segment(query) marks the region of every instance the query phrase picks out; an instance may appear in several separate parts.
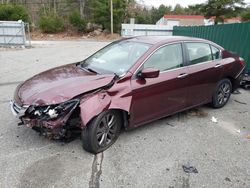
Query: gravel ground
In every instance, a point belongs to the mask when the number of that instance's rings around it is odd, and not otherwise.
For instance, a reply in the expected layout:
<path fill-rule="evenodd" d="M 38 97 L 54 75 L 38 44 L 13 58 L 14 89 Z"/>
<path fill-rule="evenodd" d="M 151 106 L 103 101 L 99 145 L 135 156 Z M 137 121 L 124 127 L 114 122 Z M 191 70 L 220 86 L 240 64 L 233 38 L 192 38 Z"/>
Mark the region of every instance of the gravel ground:
<path fill-rule="evenodd" d="M 52 141 L 40 136 L 32 130 L 23 126 L 17 127 L 18 120 L 13 117 L 10 111 L 8 101 L 12 98 L 14 90 L 18 83 L 30 77 L 35 74 L 53 67 L 78 61 L 83 59 L 98 49 L 107 44 L 106 42 L 81 41 L 53 41 L 41 42 L 33 42 L 33 48 L 27 49 L 0 49 L 0 106 L 1 110 L 0 123 L 0 165 L 1 169 L 0 178 L 0 187 L 7 188 L 12 187 L 27 188 L 32 187 L 36 188 L 53 187 L 139 187 L 192 188 L 212 187 L 221 188 L 228 187 L 245 188 L 250 187 L 250 141 L 248 137 L 250 133 L 250 91 L 240 90 L 241 94 L 232 95 L 230 101 L 224 108 L 215 110 L 207 106 L 204 106 L 166 118 L 162 119 L 130 131 L 122 133 L 116 143 L 108 150 L 95 156 L 84 151 L 81 146 L 81 142 L 79 138 L 69 143 Z M 189 165 L 195 167 L 199 173 L 187 173 L 183 171 L 182 165 Z M 210 120 L 213 116 L 218 119 L 218 123 L 214 123 Z"/>

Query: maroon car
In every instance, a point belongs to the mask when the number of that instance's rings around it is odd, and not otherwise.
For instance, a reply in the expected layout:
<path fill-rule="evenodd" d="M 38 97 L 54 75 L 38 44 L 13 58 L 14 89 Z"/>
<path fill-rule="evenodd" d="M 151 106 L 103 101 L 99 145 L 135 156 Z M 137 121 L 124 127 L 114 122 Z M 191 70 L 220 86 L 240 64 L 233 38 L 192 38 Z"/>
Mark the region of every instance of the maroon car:
<path fill-rule="evenodd" d="M 214 43 L 203 39 L 184 37 L 155 37 L 135 37 L 121 40 L 111 43 L 83 61 L 55 68 L 41 73 L 20 84 L 15 91 L 14 99 L 11 103 L 12 112 L 19 117 L 22 123 L 51 138 L 58 139 L 70 137 L 72 131 L 81 130 L 82 136 L 83 148 L 92 153 L 97 153 L 106 149 L 114 143 L 118 137 L 121 128 L 130 129 L 163 117 L 204 104 L 209 103 L 216 108 L 223 107 L 229 99 L 231 92 L 237 88 L 241 78 L 241 74 L 245 66 L 245 62 L 239 56 L 225 50 L 221 47 Z"/>

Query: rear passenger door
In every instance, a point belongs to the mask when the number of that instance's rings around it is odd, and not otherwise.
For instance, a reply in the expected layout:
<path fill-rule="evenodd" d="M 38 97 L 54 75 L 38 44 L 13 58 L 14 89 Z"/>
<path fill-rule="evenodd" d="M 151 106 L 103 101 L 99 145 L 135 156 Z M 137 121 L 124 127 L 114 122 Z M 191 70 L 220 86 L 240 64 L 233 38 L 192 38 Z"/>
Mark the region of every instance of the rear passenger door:
<path fill-rule="evenodd" d="M 220 50 L 217 48 L 207 43 L 197 42 L 185 42 L 185 48 L 187 53 L 188 61 L 188 83 L 189 87 L 188 92 L 188 106 L 194 106 L 205 103 L 210 102 L 212 98 L 212 95 L 217 83 L 221 78 L 223 71 L 221 64 Z"/>

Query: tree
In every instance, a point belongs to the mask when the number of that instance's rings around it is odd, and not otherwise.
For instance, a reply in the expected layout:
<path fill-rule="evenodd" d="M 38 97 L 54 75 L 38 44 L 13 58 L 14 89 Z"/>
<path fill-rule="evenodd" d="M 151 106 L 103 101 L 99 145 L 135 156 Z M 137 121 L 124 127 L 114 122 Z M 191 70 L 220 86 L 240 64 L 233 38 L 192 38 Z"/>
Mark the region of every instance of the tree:
<path fill-rule="evenodd" d="M 172 7 L 170 6 L 160 5 L 158 9 L 153 7 L 151 10 L 152 24 L 154 24 L 161 18 L 166 14 L 171 14 Z"/>
<path fill-rule="evenodd" d="M 199 4 L 195 4 L 197 5 L 190 5 L 186 8 L 184 9 L 186 14 L 191 15 L 201 15 L 202 14 L 201 9 L 201 5 Z"/>
<path fill-rule="evenodd" d="M 241 16 L 241 20 L 244 21 L 250 21 L 250 8 L 247 9 L 243 12 L 242 12 L 240 16 Z"/>
<path fill-rule="evenodd" d="M 242 9 L 242 7 L 245 3 L 244 4 L 244 0 L 208 0 L 206 3 L 202 4 L 200 4 L 201 8 L 201 11 L 207 19 L 213 17 L 215 17 L 215 25 L 219 23 L 217 22 L 221 22 L 223 23 L 225 18 L 229 18 L 232 17 L 237 16 Z"/>
<path fill-rule="evenodd" d="M 185 13 L 185 9 L 179 4 L 175 4 L 177 5 L 174 7 L 173 13 L 177 15 L 180 15 Z"/>
<path fill-rule="evenodd" d="M 86 4 L 90 7 L 89 10 L 91 20 L 95 23 L 100 24 L 106 29 L 110 29 L 110 0 L 89 0 Z M 121 23 L 123 22 L 125 13 L 126 3 L 124 0 L 113 0 L 113 8 L 114 26 L 114 30 L 115 32 L 119 32 L 121 28 Z"/>
<path fill-rule="evenodd" d="M 29 15 L 27 10 L 24 6 L 20 5 L 8 4 L 0 4 L 0 20 L 11 21 L 16 21 L 21 20 L 25 22 L 29 22 L 30 20 Z"/>

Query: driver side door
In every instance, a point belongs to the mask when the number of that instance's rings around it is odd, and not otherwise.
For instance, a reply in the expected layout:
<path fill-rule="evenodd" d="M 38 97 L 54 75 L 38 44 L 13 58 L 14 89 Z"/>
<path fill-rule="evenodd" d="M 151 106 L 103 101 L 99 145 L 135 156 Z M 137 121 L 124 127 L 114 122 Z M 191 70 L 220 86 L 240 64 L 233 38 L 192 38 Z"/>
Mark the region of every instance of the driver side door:
<path fill-rule="evenodd" d="M 137 126 L 144 123 L 172 114 L 183 109 L 187 107 L 187 89 L 188 85 L 186 77 L 188 74 L 187 69 L 184 65 L 183 51 L 181 43 L 177 43 L 163 46 L 159 48 L 150 55 L 148 59 L 143 63 L 139 70 L 146 68 L 154 68 L 160 70 L 160 75 L 156 78 L 140 78 L 135 76 L 135 78 L 131 80 L 132 95 L 131 116 L 131 121 L 132 125 Z M 137 71 L 138 74 L 141 71 Z"/>

